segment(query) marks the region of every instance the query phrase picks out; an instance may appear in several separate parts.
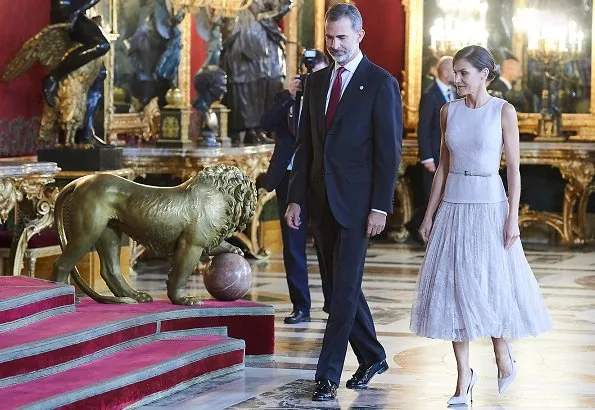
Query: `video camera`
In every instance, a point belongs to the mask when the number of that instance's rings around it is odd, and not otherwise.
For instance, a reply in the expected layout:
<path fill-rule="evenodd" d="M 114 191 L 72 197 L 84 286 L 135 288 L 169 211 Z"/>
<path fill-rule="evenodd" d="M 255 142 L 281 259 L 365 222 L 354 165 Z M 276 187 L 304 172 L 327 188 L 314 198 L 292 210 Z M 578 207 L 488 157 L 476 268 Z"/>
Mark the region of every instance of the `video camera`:
<path fill-rule="evenodd" d="M 297 76 L 301 82 L 303 90 L 305 83 L 305 81 L 308 75 L 312 73 L 314 68 L 316 64 L 316 49 L 307 49 L 303 52 L 301 60 L 302 64 L 306 67 L 307 73 Z M 298 94 L 301 96 L 301 93 Z"/>
<path fill-rule="evenodd" d="M 302 58 L 302 62 L 306 68 L 307 70 L 307 74 L 313 73 L 312 72 L 316 64 L 316 50 L 314 49 L 306 49 L 303 53 Z"/>

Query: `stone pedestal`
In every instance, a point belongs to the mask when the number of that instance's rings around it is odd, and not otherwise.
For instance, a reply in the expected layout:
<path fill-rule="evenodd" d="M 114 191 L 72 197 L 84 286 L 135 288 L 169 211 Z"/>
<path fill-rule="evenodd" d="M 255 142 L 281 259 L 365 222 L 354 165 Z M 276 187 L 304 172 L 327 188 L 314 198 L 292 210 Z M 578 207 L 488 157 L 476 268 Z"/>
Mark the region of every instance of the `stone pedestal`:
<path fill-rule="evenodd" d="M 168 108 L 167 106 L 161 109 L 159 138 L 157 142 L 157 147 L 168 148 L 190 148 L 193 142 L 188 139 L 190 119 L 190 110 L 182 108 Z"/>
<path fill-rule="evenodd" d="M 115 147 L 111 148 L 92 148 L 88 149 L 70 148 L 55 148 L 39 149 L 37 155 L 40 162 L 44 161 L 55 162 L 62 171 L 99 171 L 114 170 L 122 168 L 123 154 L 122 148 Z"/>

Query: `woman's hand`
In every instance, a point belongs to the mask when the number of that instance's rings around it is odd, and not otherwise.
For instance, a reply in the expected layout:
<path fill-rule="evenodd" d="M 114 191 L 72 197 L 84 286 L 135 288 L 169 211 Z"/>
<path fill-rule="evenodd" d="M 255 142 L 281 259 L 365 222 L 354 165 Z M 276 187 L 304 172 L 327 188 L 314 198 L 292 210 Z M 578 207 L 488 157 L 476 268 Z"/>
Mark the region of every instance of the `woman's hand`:
<path fill-rule="evenodd" d="M 509 217 L 506 220 L 504 227 L 504 247 L 508 250 L 520 236 L 520 232 L 519 228 L 518 219 Z"/>
<path fill-rule="evenodd" d="M 425 217 L 418 231 L 424 242 L 427 245 L 431 231 L 431 230 L 433 223 L 432 219 L 430 218 Z"/>

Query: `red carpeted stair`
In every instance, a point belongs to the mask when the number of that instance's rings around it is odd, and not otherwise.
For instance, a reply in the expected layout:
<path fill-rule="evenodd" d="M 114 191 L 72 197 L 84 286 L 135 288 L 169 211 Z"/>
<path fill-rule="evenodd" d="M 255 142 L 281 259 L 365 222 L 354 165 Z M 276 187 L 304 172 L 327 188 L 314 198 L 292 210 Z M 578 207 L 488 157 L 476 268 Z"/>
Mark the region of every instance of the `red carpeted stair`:
<path fill-rule="evenodd" d="M 179 307 L 165 301 L 133 305 L 104 305 L 85 300 L 74 307 L 74 288 L 67 286 L 23 277 L 2 277 L 0 281 L 0 408 L 96 408 L 115 409 L 154 400 L 206 379 L 242 369 L 245 354 L 252 360 L 271 360 L 274 352 L 274 312 L 272 307 L 246 301 L 227 302 L 207 301 L 196 307 Z M 55 301 L 58 297 L 61 302 L 71 302 L 62 306 Z M 3 323 L 11 330 L 1 332 Z"/>
<path fill-rule="evenodd" d="M 62 313 L 74 311 L 74 287 L 67 285 L 24 277 L 8 277 L 0 276 L 0 332 L 27 325 L 42 319 Z"/>

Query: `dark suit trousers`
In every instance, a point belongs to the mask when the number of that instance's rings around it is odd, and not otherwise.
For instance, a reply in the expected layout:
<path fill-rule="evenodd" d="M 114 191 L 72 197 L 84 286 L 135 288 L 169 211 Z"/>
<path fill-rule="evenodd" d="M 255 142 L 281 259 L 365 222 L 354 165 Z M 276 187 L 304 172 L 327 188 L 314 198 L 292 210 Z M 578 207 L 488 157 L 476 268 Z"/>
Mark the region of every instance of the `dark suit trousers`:
<path fill-rule="evenodd" d="M 351 345 L 359 363 L 369 365 L 382 360 L 386 357 L 385 351 L 377 339 L 372 316 L 361 288 L 365 260 L 368 244 L 368 239 L 365 234 L 365 221 L 359 226 L 348 229 L 341 227 L 334 218 L 326 198 L 321 205 L 323 209 L 320 219 L 313 223 L 313 231 L 319 250 L 322 280 L 325 296 L 330 295 L 330 311 L 316 373 L 316 380 L 326 378 L 339 385 L 340 378 L 344 363 L 348 341 Z"/>
<path fill-rule="evenodd" d="M 299 310 L 308 313 L 310 312 L 311 302 L 308 284 L 307 259 L 306 253 L 308 212 L 306 205 L 301 211 L 300 218 L 302 222 L 298 231 L 288 227 L 284 217 L 287 207 L 287 196 L 290 171 L 286 172 L 276 189 L 283 247 L 283 257 L 290 298 L 294 310 Z"/>

